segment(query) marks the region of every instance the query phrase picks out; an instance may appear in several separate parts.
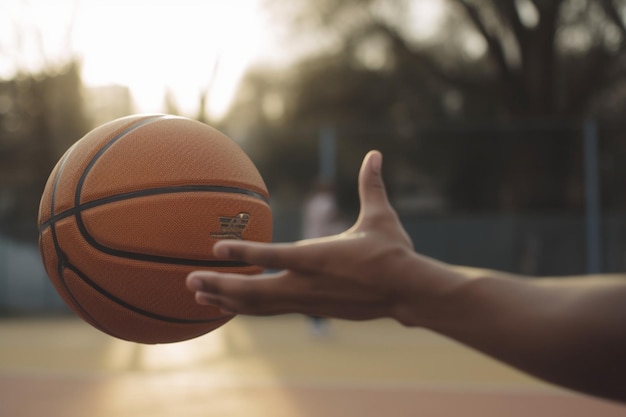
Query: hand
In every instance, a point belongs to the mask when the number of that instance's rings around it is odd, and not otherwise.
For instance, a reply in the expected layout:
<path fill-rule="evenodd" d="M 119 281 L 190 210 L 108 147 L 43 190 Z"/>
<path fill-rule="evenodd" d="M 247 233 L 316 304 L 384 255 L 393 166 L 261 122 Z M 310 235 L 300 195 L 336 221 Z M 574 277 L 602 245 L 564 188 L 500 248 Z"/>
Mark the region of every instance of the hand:
<path fill-rule="evenodd" d="M 374 150 L 366 156 L 359 175 L 360 215 L 353 227 L 340 235 L 288 244 L 270 244 L 229 240 L 221 241 L 214 246 L 214 254 L 220 258 L 237 260 L 282 271 L 254 276 L 206 271 L 192 272 L 187 279 L 188 289 L 195 291 L 197 303 L 217 306 L 226 312 L 255 315 L 294 313 L 357 320 L 390 317 L 405 325 L 426 327 L 545 380 L 595 395 L 626 401 L 626 362 L 623 354 L 626 343 L 624 334 L 626 287 L 623 277 L 609 277 L 599 281 L 599 277 L 533 281 L 502 272 L 450 266 L 416 253 L 410 240 L 389 203 L 381 177 L 382 155 Z"/>
<path fill-rule="evenodd" d="M 412 243 L 388 201 L 381 176 L 382 156 L 378 151 L 371 151 L 364 160 L 359 175 L 360 216 L 352 228 L 336 236 L 307 240 L 289 244 L 273 244 L 227 240 L 218 242 L 213 249 L 217 257 L 241 261 L 282 271 L 254 276 L 207 271 L 195 271 L 188 276 L 187 285 L 190 290 L 195 291 L 197 303 L 217 306 L 226 312 L 238 314 L 265 315 L 293 313 L 358 320 L 392 317 L 406 324 L 420 324 L 415 303 L 429 304 L 424 300 L 446 281 L 440 277 L 453 274 L 451 269 L 435 261 L 418 255 L 414 252 Z"/>

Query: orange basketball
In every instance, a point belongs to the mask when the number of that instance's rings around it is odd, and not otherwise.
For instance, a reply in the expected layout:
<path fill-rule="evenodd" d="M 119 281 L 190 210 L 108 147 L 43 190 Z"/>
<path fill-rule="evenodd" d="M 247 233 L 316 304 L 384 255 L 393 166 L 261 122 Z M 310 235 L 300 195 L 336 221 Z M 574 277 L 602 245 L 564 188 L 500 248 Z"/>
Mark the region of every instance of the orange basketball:
<path fill-rule="evenodd" d="M 40 251 L 47 273 L 59 294 L 74 312 L 87 322 L 104 332 L 122 339 L 144 343 L 165 343 L 190 339 L 214 330 L 232 318 L 216 308 L 198 305 L 185 286 L 185 278 L 192 270 L 205 269 L 243 273 L 259 273 L 258 267 L 213 257 L 211 248 L 218 239 L 241 239 L 267 242 L 271 240 L 272 219 L 268 192 L 261 176 L 253 163 L 239 146 L 223 134 L 209 126 L 186 118 L 164 115 L 140 115 L 121 118 L 94 129 L 72 146 L 63 156 L 51 173 L 42 196 L 38 218 Z"/>

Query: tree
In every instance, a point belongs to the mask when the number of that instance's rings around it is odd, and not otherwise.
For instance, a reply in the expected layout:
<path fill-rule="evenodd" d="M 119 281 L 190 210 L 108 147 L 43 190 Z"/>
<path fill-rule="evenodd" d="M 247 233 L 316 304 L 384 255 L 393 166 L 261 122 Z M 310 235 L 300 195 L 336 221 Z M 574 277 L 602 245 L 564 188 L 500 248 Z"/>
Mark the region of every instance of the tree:
<path fill-rule="evenodd" d="M 300 0 L 299 7 L 279 8 L 279 2 L 272 3 L 282 18 L 292 22 L 298 33 L 314 35 L 327 45 L 327 51 L 301 62 L 293 73 L 286 100 L 285 124 L 298 126 L 320 124 L 344 126 L 388 125 L 394 127 L 384 145 L 391 149 L 402 148 L 400 158 L 435 177 L 445 191 L 451 206 L 464 209 L 578 209 L 583 201 L 578 190 L 582 171 L 579 127 L 585 117 L 608 117 L 603 110 L 607 101 L 625 103 L 613 97 L 626 82 L 626 32 L 624 20 L 626 0 L 440 0 L 444 12 L 437 30 L 428 37 L 420 37 L 412 15 L 416 2 L 368 0 L 322 1 Z M 464 132 L 469 124 L 475 134 L 462 135 L 448 130 L 423 129 L 423 125 L 441 125 L 453 122 Z M 493 189 L 485 190 L 485 183 L 493 184 Z M 476 124 L 489 128 L 475 130 Z"/>
<path fill-rule="evenodd" d="M 68 20 L 64 21 L 61 13 L 57 17 L 63 24 L 62 37 L 64 43 L 58 53 L 53 56 L 45 49 L 45 40 L 40 25 L 28 19 L 33 16 L 33 7 L 27 2 L 21 2 L 16 9 L 4 8 L 6 20 L 11 29 L 6 32 L 15 35 L 5 37 L 0 44 L 0 56 L 8 65 L 13 67 L 13 74 L 6 79 L 0 79 L 0 233 L 16 238 L 34 241 L 37 236 L 36 224 L 37 212 L 42 192 L 51 170 L 65 151 L 91 128 L 84 104 L 80 60 L 72 53 L 71 38 L 77 4 L 67 4 Z M 40 54 L 34 57 L 28 55 L 34 49 Z"/>
<path fill-rule="evenodd" d="M 301 0 L 302 7 L 293 20 L 302 32 L 302 21 L 307 21 L 311 30 L 333 33 L 343 53 L 356 55 L 363 46 L 388 49 L 390 65 L 408 67 L 412 73 L 419 74 L 468 96 L 477 91 L 496 103 L 505 116 L 576 116 L 585 111 L 592 95 L 622 79 L 625 73 L 619 62 L 626 48 L 626 24 L 624 20 L 626 0 L 436 0 L 447 12 L 441 20 L 441 31 L 429 39 L 418 39 L 412 34 L 414 21 L 409 18 L 412 2 L 406 0 L 390 3 L 377 0 L 350 0 L 341 2 Z"/>
<path fill-rule="evenodd" d="M 0 212 L 0 232 L 22 239 L 33 239 L 37 235 L 36 226 L 37 208 L 46 181 L 54 165 L 67 148 L 86 133 L 89 128 L 88 120 L 83 109 L 81 76 L 78 62 L 73 61 L 55 70 L 36 74 L 21 74 L 11 80 L 0 81 L 0 99 L 5 105 L 5 111 L 0 113 L 0 201 L 4 202 L 3 208 Z"/>

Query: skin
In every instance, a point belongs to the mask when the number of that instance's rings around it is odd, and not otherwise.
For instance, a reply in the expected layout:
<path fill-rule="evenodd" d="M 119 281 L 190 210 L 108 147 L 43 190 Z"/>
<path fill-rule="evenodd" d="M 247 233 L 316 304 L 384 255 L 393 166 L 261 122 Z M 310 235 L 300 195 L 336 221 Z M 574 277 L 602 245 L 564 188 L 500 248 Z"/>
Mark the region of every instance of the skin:
<path fill-rule="evenodd" d="M 417 253 L 388 200 L 381 176 L 382 154 L 373 150 L 365 157 L 359 176 L 360 214 L 354 226 L 342 234 L 326 238 L 307 240 L 286 244 L 273 244 L 224 240 L 214 246 L 214 254 L 220 258 L 242 261 L 280 271 L 253 276 L 205 271 L 192 272 L 187 279 L 187 285 L 200 304 L 219 306 L 224 312 L 259 316 L 296 313 L 352 320 L 391 318 L 408 327 L 423 327 L 445 335 L 530 374 L 569 389 L 624 402 L 626 398 L 626 278 L 622 275 L 608 275 L 535 279 L 495 271 L 449 265 Z"/>

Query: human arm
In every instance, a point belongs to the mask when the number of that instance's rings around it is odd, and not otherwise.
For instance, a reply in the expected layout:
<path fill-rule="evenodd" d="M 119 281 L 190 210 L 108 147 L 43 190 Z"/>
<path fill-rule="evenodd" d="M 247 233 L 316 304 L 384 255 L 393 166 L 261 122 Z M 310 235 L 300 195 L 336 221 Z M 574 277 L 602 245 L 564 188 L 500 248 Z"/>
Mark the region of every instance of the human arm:
<path fill-rule="evenodd" d="M 254 276 L 198 271 L 189 275 L 187 283 L 199 303 L 216 305 L 227 311 L 240 314 L 269 315 L 295 312 L 304 314 L 358 320 L 391 317 L 406 326 L 420 326 L 440 333 L 538 377 L 566 387 L 596 395 L 626 401 L 626 279 L 616 277 L 533 280 L 500 272 L 452 266 L 416 253 L 394 210 L 389 204 L 380 174 L 383 156 L 373 151 L 366 157 L 359 176 L 360 216 L 353 227 L 340 235 L 288 244 L 266 244 L 237 241 L 221 241 L 213 249 L 217 257 L 238 260 L 281 271 Z"/>
<path fill-rule="evenodd" d="M 608 275 L 530 279 L 526 277 L 508 275 L 496 271 L 474 270 L 462 268 L 462 272 L 468 277 L 466 281 L 447 294 L 428 327 L 537 377 L 568 388 L 594 395 L 624 402 L 626 398 L 626 359 L 624 355 L 626 344 L 626 280 L 624 276 Z"/>

